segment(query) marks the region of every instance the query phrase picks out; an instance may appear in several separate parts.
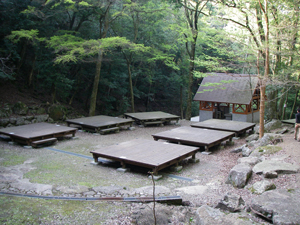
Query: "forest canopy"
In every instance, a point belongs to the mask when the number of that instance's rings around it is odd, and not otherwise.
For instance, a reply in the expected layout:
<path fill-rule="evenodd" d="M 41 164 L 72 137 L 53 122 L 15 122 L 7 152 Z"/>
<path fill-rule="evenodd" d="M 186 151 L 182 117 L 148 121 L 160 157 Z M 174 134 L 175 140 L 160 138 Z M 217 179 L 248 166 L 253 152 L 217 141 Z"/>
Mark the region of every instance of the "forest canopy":
<path fill-rule="evenodd" d="M 198 114 L 199 104 L 191 101 L 203 77 L 207 76 L 212 72 L 256 75 L 260 77 L 260 86 L 263 96 L 263 119 L 285 119 L 294 118 L 296 108 L 300 106 L 299 93 L 299 68 L 300 64 L 299 51 L 299 1 L 237 0 L 199 0 L 193 1 L 173 0 L 169 1 L 149 0 L 4 0 L 0 2 L 0 86 L 11 82 L 39 96 L 51 96 L 51 103 L 61 103 L 82 108 L 90 115 L 100 114 L 119 115 L 125 112 L 160 110 L 178 114 L 183 118 L 189 119 Z"/>

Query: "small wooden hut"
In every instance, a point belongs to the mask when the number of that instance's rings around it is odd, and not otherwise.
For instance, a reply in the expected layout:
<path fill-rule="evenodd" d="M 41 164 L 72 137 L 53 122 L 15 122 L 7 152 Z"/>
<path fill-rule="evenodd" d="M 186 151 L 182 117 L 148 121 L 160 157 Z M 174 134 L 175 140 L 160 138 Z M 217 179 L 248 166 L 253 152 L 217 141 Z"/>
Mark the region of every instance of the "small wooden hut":
<path fill-rule="evenodd" d="M 199 109 L 199 122 L 209 119 L 223 119 L 246 122 L 259 122 L 259 112 L 260 94 L 258 77 L 253 75 L 239 74 L 212 73 L 208 77 L 204 77 L 194 98 L 194 101 L 199 101 L 200 104 Z"/>

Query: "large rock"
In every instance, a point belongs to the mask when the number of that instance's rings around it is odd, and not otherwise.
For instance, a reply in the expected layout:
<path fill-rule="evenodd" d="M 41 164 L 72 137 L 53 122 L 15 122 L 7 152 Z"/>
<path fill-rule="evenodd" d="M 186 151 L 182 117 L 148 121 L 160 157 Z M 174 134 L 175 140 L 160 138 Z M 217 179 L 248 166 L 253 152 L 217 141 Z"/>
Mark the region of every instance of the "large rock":
<path fill-rule="evenodd" d="M 248 157 L 239 158 L 237 162 L 240 163 L 245 163 L 251 165 L 249 166 L 253 166 L 262 161 L 260 158 L 256 157 L 250 157 L 252 156 Z"/>
<path fill-rule="evenodd" d="M 27 114 L 29 109 L 26 104 L 21 102 L 17 102 L 13 107 L 13 113 L 19 115 L 25 115 Z"/>
<path fill-rule="evenodd" d="M 0 119 L 0 127 L 6 127 L 9 123 L 10 122 L 9 118 L 2 118 L 4 119 Z"/>
<path fill-rule="evenodd" d="M 258 147 L 253 151 L 252 152 L 250 155 L 250 156 L 255 157 L 259 157 L 264 155 L 265 154 L 269 155 L 272 154 L 273 154 L 283 149 L 282 148 L 282 147 L 272 145 L 268 145 L 266 146 L 262 146 Z"/>
<path fill-rule="evenodd" d="M 292 173 L 296 173 L 300 170 L 299 166 L 284 162 L 283 162 L 276 160 L 266 160 L 264 161 L 259 163 L 254 166 L 252 170 L 253 170 L 254 173 L 259 174 L 264 174 L 272 172 L 283 173 L 287 174 Z"/>
<path fill-rule="evenodd" d="M 218 209 L 213 208 L 206 205 L 203 205 L 197 209 L 194 223 L 191 224 L 204 225 L 212 225 L 210 224 L 219 225 L 248 225 L 253 224 L 248 218 L 235 213 L 224 213 L 222 212 Z"/>
<path fill-rule="evenodd" d="M 252 170 L 249 164 L 238 164 L 231 169 L 227 179 L 226 183 L 231 184 L 236 187 L 241 188 L 243 188 L 246 184 L 248 180 L 251 176 L 252 174 Z"/>
<path fill-rule="evenodd" d="M 275 143 L 281 142 L 283 141 L 282 136 L 283 135 L 272 133 L 265 133 L 263 137 L 258 141 L 260 141 L 259 146 L 264 146 L 272 144 L 277 144 Z"/>
<path fill-rule="evenodd" d="M 242 151 L 242 155 L 243 157 L 247 157 L 251 154 L 252 150 L 246 146 L 243 146 Z"/>
<path fill-rule="evenodd" d="M 273 119 L 273 120 L 264 125 L 264 129 L 265 131 L 269 131 L 280 128 L 282 126 L 282 122 L 278 120 Z"/>
<path fill-rule="evenodd" d="M 249 136 L 245 139 L 247 142 L 255 141 L 259 139 L 259 135 L 257 134 L 253 134 Z"/>
<path fill-rule="evenodd" d="M 299 199 L 300 193 L 300 189 L 289 191 L 281 189 L 279 190 L 273 190 L 265 192 L 261 195 L 252 199 L 250 207 L 253 212 L 267 219 L 268 220 L 272 221 L 273 224 L 278 225 L 283 225 L 300 224 L 300 197 Z"/>
<path fill-rule="evenodd" d="M 60 105 L 53 105 L 49 107 L 48 110 L 49 115 L 54 121 L 63 120 L 65 119 L 66 109 L 64 106 Z"/>
<path fill-rule="evenodd" d="M 258 194 L 262 194 L 263 192 L 271 190 L 276 189 L 276 188 L 275 184 L 267 180 L 261 180 L 263 181 L 259 181 L 253 184 L 253 185 L 250 189 L 252 193 Z"/>
<path fill-rule="evenodd" d="M 46 114 L 44 115 L 36 115 L 35 118 L 37 123 L 44 122 L 46 122 L 48 120 L 49 116 L 50 115 Z"/>

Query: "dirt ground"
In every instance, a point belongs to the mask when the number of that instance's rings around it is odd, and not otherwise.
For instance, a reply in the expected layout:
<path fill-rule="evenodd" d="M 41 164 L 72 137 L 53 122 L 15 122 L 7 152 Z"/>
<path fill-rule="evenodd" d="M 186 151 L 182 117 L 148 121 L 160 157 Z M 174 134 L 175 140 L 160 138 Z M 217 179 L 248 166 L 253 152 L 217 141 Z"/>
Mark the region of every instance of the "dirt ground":
<path fill-rule="evenodd" d="M 0 192 L 43 195 L 50 196 L 80 197 L 143 197 L 152 195 L 153 184 L 146 169 L 138 167 L 132 167 L 130 172 L 123 173 L 116 170 L 120 165 L 112 164 L 104 164 L 94 165 L 91 158 L 80 157 L 80 155 L 92 157 L 90 151 L 105 146 L 116 144 L 137 138 L 152 140 L 152 134 L 182 126 L 189 126 L 192 122 L 183 120 L 178 124 L 167 125 L 162 127 L 143 127 L 135 126 L 134 130 L 125 129 L 115 134 L 99 135 L 78 131 L 75 139 L 64 139 L 49 147 L 78 154 L 78 156 L 71 155 L 45 148 L 27 149 L 22 146 L 9 144 L 5 141 L 0 141 Z M 228 192 L 241 195 L 247 205 L 255 195 L 248 188 L 255 182 L 263 179 L 264 177 L 254 174 L 244 189 L 238 189 L 225 183 L 230 170 L 237 162 L 241 155 L 237 153 L 230 153 L 231 150 L 246 143 L 245 136 L 235 140 L 235 145 L 212 149 L 212 154 L 208 155 L 198 152 L 196 158 L 200 159 L 200 163 L 190 163 L 186 160 L 182 163 L 183 169 L 178 172 L 172 172 L 169 167 L 158 173 L 163 175 L 162 179 L 155 181 L 157 196 L 181 196 L 187 207 L 182 219 L 174 218 L 169 224 L 189 224 L 189 213 L 202 205 L 215 206 L 223 197 Z M 138 218 L 137 214 L 143 203 L 84 201 L 49 200 L 10 196 L 4 194 L 0 196 L 0 223 L 5 224 L 21 223 L 37 224 L 129 224 L 133 222 L 132 218 Z M 264 158 L 278 157 L 287 162 L 300 165 L 300 143 L 293 139 L 293 128 L 289 125 L 289 132 L 283 135 L 283 142 L 277 144 L 283 149 L 273 155 L 265 155 Z M 272 180 L 277 188 L 295 189 L 300 187 L 300 174 L 286 174 Z M 255 223 L 261 224 L 266 222 L 249 214 L 249 218 Z M 170 211 L 183 210 L 170 206 Z"/>

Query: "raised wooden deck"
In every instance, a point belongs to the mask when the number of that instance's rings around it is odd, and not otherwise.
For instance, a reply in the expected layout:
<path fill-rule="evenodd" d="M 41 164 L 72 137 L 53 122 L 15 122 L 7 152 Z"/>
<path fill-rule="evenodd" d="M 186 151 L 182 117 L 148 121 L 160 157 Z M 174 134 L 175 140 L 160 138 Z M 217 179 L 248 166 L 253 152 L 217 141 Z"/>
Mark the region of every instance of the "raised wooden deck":
<path fill-rule="evenodd" d="M 296 122 L 295 117 L 294 119 L 284 120 L 280 121 L 283 123 L 285 123 L 295 125 L 295 120 Z"/>
<path fill-rule="evenodd" d="M 134 119 L 137 124 L 140 124 L 145 126 L 149 125 L 158 124 L 164 124 L 169 123 L 172 121 L 178 121 L 180 117 L 178 116 L 163 112 L 159 111 L 155 111 L 153 112 L 149 112 L 131 113 L 124 113 L 125 118 L 129 118 L 127 117 Z"/>
<path fill-rule="evenodd" d="M 235 135 L 235 133 L 233 132 L 221 131 L 206 129 L 204 129 L 185 126 L 181 127 L 162 132 L 155 134 L 152 135 L 154 139 L 154 140 L 158 141 L 157 140 L 161 139 L 180 144 L 184 144 L 188 145 L 202 147 L 200 146 L 205 147 L 206 151 L 211 147 L 219 144 L 224 141 L 229 140 L 230 142 Z"/>
<path fill-rule="evenodd" d="M 155 174 L 160 170 L 179 162 L 186 158 L 190 156 L 194 159 L 196 153 L 199 148 L 162 142 L 157 142 L 149 140 L 143 139 L 136 139 L 129 141 L 125 142 L 115 145 L 104 147 L 90 152 L 93 156 L 95 162 L 98 162 L 98 157 L 102 157 L 120 162 L 123 168 L 128 164 L 144 167 L 151 169 Z"/>
<path fill-rule="evenodd" d="M 192 127 L 199 128 L 210 129 L 224 131 L 233 132 L 237 135 L 244 133 L 251 128 L 252 132 L 256 124 L 254 123 L 244 122 L 228 120 L 214 119 L 210 119 L 208 120 L 197 123 L 191 125 Z"/>
<path fill-rule="evenodd" d="M 41 140 L 46 140 L 43 142 L 47 142 L 46 139 L 50 139 L 48 140 L 53 142 L 54 138 L 67 136 L 65 135 L 71 135 L 74 137 L 77 130 L 77 128 L 72 128 L 65 126 L 58 125 L 46 123 L 34 123 L 32 124 L 25 125 L 19 126 L 0 129 L 0 134 L 2 134 L 8 136 L 15 142 L 26 145 L 32 145 L 32 142 L 37 142 Z"/>
<path fill-rule="evenodd" d="M 120 127 L 123 126 L 132 126 L 132 125 L 134 121 L 131 119 L 127 119 L 115 117 L 101 115 L 97 115 L 99 116 L 86 117 L 75 119 L 66 120 L 66 121 L 68 125 L 69 126 L 73 125 L 79 127 L 80 129 L 89 131 L 94 132 L 98 132 L 102 134 L 110 132 L 118 132 Z"/>

